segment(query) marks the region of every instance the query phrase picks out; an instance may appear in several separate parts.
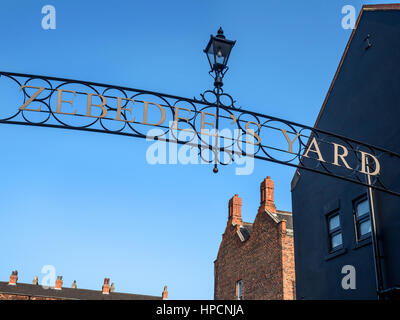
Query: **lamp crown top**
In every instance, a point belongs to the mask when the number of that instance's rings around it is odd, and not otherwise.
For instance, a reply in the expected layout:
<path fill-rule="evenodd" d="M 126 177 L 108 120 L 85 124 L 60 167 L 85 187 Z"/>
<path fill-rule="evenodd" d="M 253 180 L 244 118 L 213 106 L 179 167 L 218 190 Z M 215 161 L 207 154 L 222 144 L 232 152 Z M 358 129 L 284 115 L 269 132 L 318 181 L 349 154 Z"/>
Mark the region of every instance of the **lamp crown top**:
<path fill-rule="evenodd" d="M 220 27 L 217 32 L 217 37 L 220 38 L 225 39 L 224 33 L 222 27 Z"/>

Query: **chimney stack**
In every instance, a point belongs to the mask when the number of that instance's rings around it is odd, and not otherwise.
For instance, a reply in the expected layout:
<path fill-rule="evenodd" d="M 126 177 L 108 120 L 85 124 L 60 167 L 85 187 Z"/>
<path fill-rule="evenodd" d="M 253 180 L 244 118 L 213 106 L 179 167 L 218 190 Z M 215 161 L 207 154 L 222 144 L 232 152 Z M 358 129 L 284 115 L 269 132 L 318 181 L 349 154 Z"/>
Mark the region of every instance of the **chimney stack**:
<path fill-rule="evenodd" d="M 263 212 L 267 210 L 272 213 L 276 213 L 276 207 L 274 203 L 274 182 L 269 175 L 267 178 L 263 180 L 260 186 L 260 190 L 261 198 L 259 211 Z"/>
<path fill-rule="evenodd" d="M 110 280 L 109 278 L 105 278 L 104 281 L 104 283 L 102 287 L 102 293 L 105 294 L 109 294 L 110 292 L 110 283 L 109 285 Z"/>
<path fill-rule="evenodd" d="M 164 286 L 164 289 L 162 293 L 162 300 L 167 300 L 168 298 L 168 293 L 167 286 Z"/>
<path fill-rule="evenodd" d="M 57 276 L 56 282 L 55 284 L 55 288 L 53 289 L 60 290 L 62 289 L 63 279 L 62 281 L 63 277 L 61 276 Z"/>
<path fill-rule="evenodd" d="M 38 285 L 38 277 L 36 274 L 32 282 L 33 285 Z"/>
<path fill-rule="evenodd" d="M 72 284 L 72 288 L 75 289 L 77 288 L 77 284 L 75 279 Z"/>
<path fill-rule="evenodd" d="M 115 287 L 114 283 L 112 283 L 110 289 L 110 291 L 111 293 L 115 291 Z"/>
<path fill-rule="evenodd" d="M 243 223 L 241 215 L 241 213 L 242 199 L 237 196 L 239 195 L 235 194 L 229 201 L 228 208 L 229 213 L 228 218 L 228 224 L 230 221 L 234 224 L 238 225 L 242 225 Z"/>
<path fill-rule="evenodd" d="M 9 283 L 9 285 L 15 285 L 17 284 L 18 276 L 18 272 L 16 269 L 14 272 L 13 270 L 10 276 Z"/>

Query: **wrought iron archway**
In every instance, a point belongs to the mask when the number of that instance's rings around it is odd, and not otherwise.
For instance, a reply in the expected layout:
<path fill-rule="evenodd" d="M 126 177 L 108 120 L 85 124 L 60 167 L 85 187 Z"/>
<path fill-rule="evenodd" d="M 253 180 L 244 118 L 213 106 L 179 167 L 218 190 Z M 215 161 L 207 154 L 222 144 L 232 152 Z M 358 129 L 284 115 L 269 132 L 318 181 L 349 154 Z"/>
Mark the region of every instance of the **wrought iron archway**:
<path fill-rule="evenodd" d="M 222 90 L 218 93 L 214 90 L 207 90 L 197 98 L 192 99 L 156 92 L 92 82 L 0 71 L 0 80 L 5 79 L 18 90 L 19 105 L 11 106 L 11 112 L 0 107 L 0 123 L 9 124 L 35 126 L 97 132 L 141 138 L 149 138 L 148 131 L 149 125 L 163 131 L 151 137 L 156 140 L 189 145 L 198 149 L 199 156 L 206 162 L 227 165 L 239 157 L 247 156 L 310 171 L 365 186 L 400 197 L 400 190 L 393 190 L 386 185 L 382 174 L 371 176 L 371 184 L 368 183 L 362 169 L 361 156 L 363 152 L 370 154 L 382 163 L 386 161 L 400 161 L 400 154 L 375 146 L 336 134 L 290 121 L 246 110 L 236 106 L 233 98 Z M 107 116 L 103 117 L 98 115 L 88 116 L 83 113 L 60 113 L 56 106 L 60 103 L 57 93 L 61 90 L 77 96 L 84 95 L 106 100 L 104 107 L 107 111 Z M 328 161 L 319 161 L 314 157 L 304 157 L 304 152 L 309 147 L 309 143 L 314 137 L 322 151 L 332 149 L 336 143 L 345 146 L 349 152 L 348 161 L 353 163 L 348 167 L 340 166 Z M 133 112 L 126 107 L 133 99 L 136 103 L 160 105 L 164 110 L 164 122 L 159 124 L 146 123 L 129 117 Z M 209 116 L 222 126 L 227 125 L 239 133 L 230 137 L 219 135 L 217 139 L 230 139 L 231 147 L 205 141 L 201 128 L 204 123 L 204 116 Z M 175 135 L 168 121 L 175 123 L 179 122 L 193 133 L 193 139 L 181 139 Z M 281 146 L 266 143 L 267 137 L 278 133 L 284 143 L 294 141 L 287 150 Z M 251 152 L 239 146 L 250 142 L 246 139 L 250 130 L 253 138 L 259 137 L 258 141 L 251 143 L 254 147 Z M 121 119 L 117 120 L 109 114 L 117 114 L 117 101 L 124 103 L 119 110 Z M 185 110 L 187 117 L 176 117 L 177 110 Z M 205 159 L 202 154 L 208 149 L 214 157 Z M 38 88 L 44 88 L 39 94 Z M 60 102 L 69 103 L 68 99 Z M 374 170 L 373 165 L 369 169 Z M 198 138 L 196 143 L 194 137 Z"/>

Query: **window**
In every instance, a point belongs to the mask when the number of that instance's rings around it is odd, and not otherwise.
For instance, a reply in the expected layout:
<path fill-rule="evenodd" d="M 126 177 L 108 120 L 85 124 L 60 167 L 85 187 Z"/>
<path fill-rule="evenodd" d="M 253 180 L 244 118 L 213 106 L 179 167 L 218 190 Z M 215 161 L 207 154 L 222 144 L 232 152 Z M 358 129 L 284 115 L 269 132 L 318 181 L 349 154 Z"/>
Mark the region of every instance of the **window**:
<path fill-rule="evenodd" d="M 371 232 L 370 209 L 368 199 L 365 198 L 365 197 L 360 200 L 356 202 L 355 203 L 355 222 L 357 241 L 359 241 L 367 238 L 370 237 Z"/>
<path fill-rule="evenodd" d="M 340 216 L 338 212 L 337 212 L 333 214 L 332 214 L 327 217 L 328 226 L 329 242 L 329 247 L 330 251 L 333 251 L 337 249 L 342 248 L 343 244 L 342 233 L 340 221 Z"/>
<path fill-rule="evenodd" d="M 237 300 L 243 300 L 243 280 L 239 280 L 238 282 L 237 280 L 236 286 L 236 290 Z"/>

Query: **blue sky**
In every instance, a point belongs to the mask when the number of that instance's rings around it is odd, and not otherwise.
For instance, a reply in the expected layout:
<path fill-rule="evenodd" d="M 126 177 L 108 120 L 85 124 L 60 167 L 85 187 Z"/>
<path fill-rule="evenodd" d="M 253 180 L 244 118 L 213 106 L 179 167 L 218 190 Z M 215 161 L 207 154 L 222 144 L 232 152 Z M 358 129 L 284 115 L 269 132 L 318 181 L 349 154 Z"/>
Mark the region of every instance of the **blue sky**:
<path fill-rule="evenodd" d="M 109 276 L 119 292 L 160 295 L 164 285 L 168 285 L 170 299 L 213 299 L 213 265 L 227 220 L 227 202 L 236 192 L 243 200 L 242 214 L 245 221 L 253 221 L 259 204 L 259 184 L 268 174 L 275 182 L 275 198 L 278 209 L 291 210 L 290 182 L 295 169 L 257 160 L 253 174 L 246 176 L 235 176 L 233 166 L 221 168 L 216 176 L 212 171 L 212 166 L 186 165 L 148 165 L 145 155 L 149 142 L 128 137 L 55 129 L 17 126 L 1 124 L 0 129 L 1 164 L 0 203 L 1 247 L 0 281 L 7 281 L 12 270 L 19 270 L 19 281 L 30 283 L 35 275 L 42 277 L 41 270 L 44 265 L 55 265 L 58 275 L 63 275 L 65 287 L 76 280 L 79 288 L 100 289 L 104 278 Z M 0 5 L 0 70 L 86 80 L 157 91 L 187 97 L 199 96 L 201 92 L 212 87 L 212 80 L 208 75 L 208 62 L 202 51 L 210 36 L 222 25 L 227 37 L 237 41 L 230 58 L 230 69 L 224 80 L 224 89 L 234 97 L 243 108 L 309 125 L 313 125 L 351 32 L 341 27 L 342 6 L 353 5 L 359 11 L 363 3 L 385 3 L 381 1 L 221 1 L 201 0 L 193 1 L 28 1 L 2 1 Z M 42 7 L 48 3 L 56 7 L 56 30 L 42 30 Z"/>

